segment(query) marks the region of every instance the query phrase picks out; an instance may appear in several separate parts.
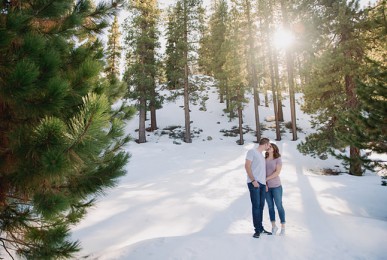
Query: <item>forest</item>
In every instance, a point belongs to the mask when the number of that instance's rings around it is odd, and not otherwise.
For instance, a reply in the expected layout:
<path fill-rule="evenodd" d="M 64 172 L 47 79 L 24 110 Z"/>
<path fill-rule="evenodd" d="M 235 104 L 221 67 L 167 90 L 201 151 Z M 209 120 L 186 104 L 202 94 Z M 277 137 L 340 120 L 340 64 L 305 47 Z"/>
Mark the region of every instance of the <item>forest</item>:
<path fill-rule="evenodd" d="M 200 0 L 177 0 L 165 6 L 155 0 L 117 0 L 96 2 L 89 0 L 2 0 L 0 13 L 0 243 L 3 249 L 0 258 L 18 256 L 29 259 L 68 259 L 80 250 L 79 243 L 69 240 L 69 228 L 81 220 L 100 194 L 107 188 L 114 187 L 120 177 L 126 174 L 124 167 L 129 162 L 130 154 L 122 149 L 133 138 L 123 131 L 125 124 L 135 113 L 139 113 L 137 144 L 147 143 L 146 133 L 158 130 L 157 111 L 163 108 L 164 97 L 158 93 L 164 88 L 174 93 L 170 100 L 182 95 L 184 99 L 184 143 L 193 143 L 189 103 L 206 98 L 191 76 L 201 74 L 213 77 L 217 83 L 218 98 L 229 118 L 238 120 L 239 145 L 244 144 L 243 131 L 243 116 L 248 93 L 254 96 L 255 136 L 257 141 L 261 139 L 260 106 L 273 105 L 276 128 L 276 140 L 281 140 L 280 123 L 284 121 L 283 108 L 284 96 L 290 100 L 291 121 L 287 122 L 292 132 L 292 141 L 297 140 L 296 92 L 303 95 L 302 111 L 311 115 L 314 132 L 308 135 L 297 147 L 299 152 L 323 159 L 330 154 L 340 159 L 351 175 L 360 176 L 367 170 L 375 171 L 386 170 L 386 162 L 370 159 L 370 153 L 387 153 L 387 89 L 386 85 L 387 47 L 387 0 L 378 0 L 362 6 L 355 0 L 304 0 L 300 1 L 268 0 L 214 0 L 204 3 Z M 118 101 L 123 101 L 121 106 L 114 106 Z"/>

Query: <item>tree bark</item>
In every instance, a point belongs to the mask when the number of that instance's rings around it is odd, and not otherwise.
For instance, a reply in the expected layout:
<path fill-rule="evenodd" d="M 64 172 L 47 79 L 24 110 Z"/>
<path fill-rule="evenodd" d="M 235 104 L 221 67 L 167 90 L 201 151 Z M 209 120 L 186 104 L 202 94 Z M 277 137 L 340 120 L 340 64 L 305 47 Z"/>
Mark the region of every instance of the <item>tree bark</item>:
<path fill-rule="evenodd" d="M 355 109 L 358 105 L 358 101 L 355 92 L 355 83 L 353 77 L 349 75 L 345 75 L 345 85 L 347 100 L 347 107 L 350 109 Z M 358 176 L 362 176 L 362 170 L 360 156 L 360 149 L 354 146 L 355 145 L 350 145 L 350 174 Z M 346 55 L 348 56 L 351 54 L 347 53 Z"/>
<path fill-rule="evenodd" d="M 150 129 L 152 132 L 158 129 L 157 125 L 156 108 L 155 104 L 156 94 L 155 84 L 153 84 L 151 92 L 151 100 L 149 106 L 150 106 L 150 110 L 151 124 Z M 154 81 L 156 80 L 154 79 L 153 79 Z"/>
<path fill-rule="evenodd" d="M 297 133 L 296 118 L 295 101 L 294 80 L 294 66 L 293 59 L 290 48 L 292 46 L 289 46 L 286 50 L 286 63 L 288 75 L 289 94 L 290 96 L 290 104 L 291 116 L 293 141 L 297 140 Z M 289 21 L 288 20 L 288 16 L 284 0 L 281 0 L 281 9 L 283 17 L 283 22 L 284 28 L 290 31 Z"/>
<path fill-rule="evenodd" d="M 238 113 L 239 131 L 239 137 L 240 135 L 239 141 L 239 145 L 243 145 L 244 144 L 243 131 L 243 116 L 242 101 L 242 97 L 240 93 L 240 89 L 238 89 L 237 100 L 238 98 Z"/>
<path fill-rule="evenodd" d="M 259 113 L 259 105 L 260 101 L 259 96 L 257 80 L 257 73 L 255 56 L 254 49 L 253 32 L 252 27 L 253 21 L 251 20 L 251 16 L 250 14 L 251 10 L 251 6 L 249 0 L 247 0 L 246 3 L 246 11 L 248 27 L 248 31 L 249 35 L 248 34 L 249 48 L 249 61 L 251 69 L 249 70 L 251 82 L 250 81 L 252 90 L 253 88 L 254 98 L 254 107 L 255 121 L 256 137 L 256 141 L 259 142 L 261 138 L 260 120 Z"/>
<path fill-rule="evenodd" d="M 274 63 L 273 58 L 275 54 L 271 45 L 271 35 L 269 29 L 269 24 L 271 21 L 267 16 L 271 14 L 267 14 L 264 20 L 265 20 L 265 30 L 267 42 L 266 41 L 267 45 L 269 60 L 269 67 L 271 83 L 272 95 L 274 111 L 276 130 L 276 140 L 279 141 L 281 140 L 280 128 L 279 124 L 278 115 L 278 110 L 277 95 L 276 91 L 277 89 L 275 80 Z M 272 12 L 271 8 L 271 4 L 269 7 L 270 12 Z"/>
<path fill-rule="evenodd" d="M 278 110 L 278 106 L 276 88 L 274 74 L 273 62 L 272 59 L 273 61 L 272 55 L 273 57 L 272 49 L 270 45 L 270 43 L 268 43 L 269 57 L 270 76 L 271 80 L 272 94 L 273 103 L 275 119 L 276 131 L 276 140 L 279 141 L 281 140 L 280 127 L 279 128 Z"/>
<path fill-rule="evenodd" d="M 346 106 L 349 110 L 353 110 L 357 108 L 359 102 L 356 96 L 356 92 L 355 88 L 356 88 L 355 82 L 353 76 L 348 73 L 344 76 L 345 81 L 346 101 Z M 350 145 L 350 174 L 358 176 L 362 176 L 362 170 L 360 156 L 360 149 L 354 146 L 355 145 Z M 349 40 L 353 37 L 349 31 L 344 31 L 342 34 L 342 41 L 345 42 Z M 351 50 L 349 49 L 344 52 L 346 59 L 351 60 L 354 58 Z"/>
<path fill-rule="evenodd" d="M 143 98 L 141 98 L 139 102 L 139 107 L 140 105 L 139 112 L 139 136 L 138 143 L 145 143 L 146 141 L 145 121 L 146 117 L 146 100 Z"/>
<path fill-rule="evenodd" d="M 273 57 L 275 81 L 275 88 L 277 95 L 277 105 L 278 121 L 283 122 L 284 120 L 282 102 L 282 91 L 281 91 L 279 86 L 280 86 L 279 67 L 277 52 L 275 51 L 273 51 Z"/>
<path fill-rule="evenodd" d="M 192 143 L 190 127 L 190 120 L 189 99 L 189 85 L 188 78 L 189 74 L 188 65 L 188 24 L 187 5 L 186 0 L 184 0 L 184 41 L 185 45 L 184 50 L 184 101 L 185 123 L 185 129 L 184 142 L 188 143 Z"/>

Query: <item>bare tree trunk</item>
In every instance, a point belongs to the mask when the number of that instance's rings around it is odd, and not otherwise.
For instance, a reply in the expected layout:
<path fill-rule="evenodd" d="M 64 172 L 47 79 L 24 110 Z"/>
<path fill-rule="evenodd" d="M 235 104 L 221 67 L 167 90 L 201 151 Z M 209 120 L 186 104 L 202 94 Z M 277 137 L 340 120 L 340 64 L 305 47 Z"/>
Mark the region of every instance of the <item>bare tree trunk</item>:
<path fill-rule="evenodd" d="M 226 110 L 229 111 L 230 107 L 230 97 L 228 83 L 226 80 L 225 88 L 226 102 Z"/>
<path fill-rule="evenodd" d="M 249 73 L 251 74 L 249 78 L 251 79 L 250 85 L 253 90 L 254 96 L 254 109 L 255 117 L 256 141 L 259 142 L 261 138 L 261 132 L 259 119 L 259 109 L 258 109 L 260 101 L 259 98 L 257 79 L 257 73 L 255 55 L 253 35 L 252 26 L 253 22 L 251 19 L 251 8 L 250 1 L 246 0 L 246 11 L 248 27 L 248 31 L 249 51 L 248 56 L 249 54 L 249 60 L 250 68 Z"/>
<path fill-rule="evenodd" d="M 150 131 L 152 131 L 152 132 L 158 129 L 157 124 L 156 112 L 156 108 L 155 108 L 154 104 L 151 104 L 154 102 L 151 102 L 150 106 L 150 110 L 151 122 Z"/>
<path fill-rule="evenodd" d="M 151 122 L 150 131 L 152 131 L 152 132 L 158 129 L 157 125 L 156 110 L 155 102 L 156 94 L 155 84 L 154 83 L 151 92 L 151 96 L 152 94 L 151 100 L 149 105 L 150 107 L 150 112 Z"/>
<path fill-rule="evenodd" d="M 264 20 L 265 20 L 265 24 L 266 42 L 268 51 L 269 61 L 269 67 L 271 83 L 272 95 L 274 111 L 276 130 L 276 140 L 279 141 L 281 140 L 280 126 L 279 125 L 278 113 L 277 92 L 276 94 L 277 88 L 275 79 L 274 64 L 273 57 L 278 54 L 274 53 L 273 49 L 271 45 L 271 40 L 272 36 L 270 33 L 270 28 L 269 30 L 270 23 L 272 23 L 271 19 L 267 16 L 271 14 L 267 14 Z M 272 9 L 270 4 L 269 7 L 270 13 L 272 13 Z"/>
<path fill-rule="evenodd" d="M 239 128 L 239 134 L 240 138 L 239 141 L 239 145 L 243 145 L 244 144 L 243 131 L 243 116 L 242 101 L 243 98 L 240 93 L 240 89 L 238 89 L 237 99 L 238 105 L 238 110 Z"/>
<path fill-rule="evenodd" d="M 185 45 L 184 52 L 184 99 L 185 124 L 185 129 L 184 142 L 188 143 L 192 143 L 190 127 L 190 119 L 189 100 L 189 85 L 188 78 L 189 74 L 188 63 L 188 23 L 187 18 L 188 20 L 187 11 L 187 5 L 186 1 L 182 1 L 184 2 L 184 41 Z"/>
<path fill-rule="evenodd" d="M 146 113 L 146 100 L 143 98 L 141 98 L 139 102 L 140 102 L 139 105 L 139 136 L 138 143 L 145 143 L 146 141 L 145 123 Z"/>
<path fill-rule="evenodd" d="M 281 140 L 280 128 L 279 124 L 278 113 L 278 108 L 277 97 L 275 81 L 274 75 L 274 71 L 272 57 L 273 56 L 272 49 L 270 45 L 270 43 L 268 43 L 269 57 L 270 76 L 271 80 L 272 94 L 273 103 L 275 119 L 276 131 L 276 140 L 279 141 Z"/>
<path fill-rule="evenodd" d="M 278 121 L 283 122 L 284 120 L 282 104 L 282 93 L 279 86 L 281 86 L 280 85 L 279 66 L 277 54 L 278 53 L 274 51 L 273 54 L 274 67 L 276 92 L 277 94 L 277 98 L 278 112 L 277 110 L 278 116 Z"/>
<path fill-rule="evenodd" d="M 297 140 L 297 133 L 296 118 L 295 101 L 294 80 L 294 66 L 292 54 L 289 46 L 286 50 L 286 62 L 288 74 L 289 96 L 290 94 L 290 104 L 291 116 L 293 141 Z M 289 22 L 288 20 L 288 16 L 284 0 L 281 0 L 281 9 L 283 17 L 283 23 L 284 27 L 288 30 L 290 30 Z"/>
<path fill-rule="evenodd" d="M 192 143 L 190 127 L 190 118 L 189 99 L 189 95 L 188 76 L 188 66 L 186 63 L 185 68 L 184 87 L 184 102 L 185 122 L 185 132 L 184 141 L 187 143 Z M 187 53 L 184 54 L 187 55 Z"/>
<path fill-rule="evenodd" d="M 224 86 L 220 86 L 218 87 L 219 91 L 219 97 L 220 103 L 224 103 L 224 99 L 225 91 Z"/>
<path fill-rule="evenodd" d="M 255 115 L 256 133 L 256 138 L 257 144 L 260 141 L 261 137 L 260 119 L 258 106 L 259 104 L 259 95 L 258 90 L 254 89 L 254 109 Z"/>

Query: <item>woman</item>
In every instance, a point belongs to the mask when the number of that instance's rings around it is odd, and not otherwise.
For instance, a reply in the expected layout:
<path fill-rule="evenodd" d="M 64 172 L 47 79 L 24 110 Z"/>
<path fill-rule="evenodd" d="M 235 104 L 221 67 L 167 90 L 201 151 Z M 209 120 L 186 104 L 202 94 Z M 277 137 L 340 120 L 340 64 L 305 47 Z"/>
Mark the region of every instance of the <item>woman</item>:
<path fill-rule="evenodd" d="M 266 200 L 268 205 L 270 220 L 272 224 L 272 234 L 275 235 L 278 230 L 275 221 L 275 213 L 274 204 L 276 205 L 281 223 L 281 230 L 280 235 L 285 235 L 285 212 L 282 203 L 282 197 L 283 191 L 279 175 L 281 171 L 282 166 L 282 162 L 278 147 L 275 144 L 271 143 L 269 148 L 266 153 L 265 160 L 266 158 L 266 180 L 267 184 Z"/>

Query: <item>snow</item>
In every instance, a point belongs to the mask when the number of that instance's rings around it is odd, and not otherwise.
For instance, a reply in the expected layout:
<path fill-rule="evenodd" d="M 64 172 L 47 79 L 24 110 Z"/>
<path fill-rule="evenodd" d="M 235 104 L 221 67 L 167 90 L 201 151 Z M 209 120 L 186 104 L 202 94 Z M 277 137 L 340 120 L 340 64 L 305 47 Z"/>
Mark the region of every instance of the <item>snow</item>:
<path fill-rule="evenodd" d="M 286 236 L 272 236 L 262 235 L 258 240 L 252 237 L 253 231 L 251 208 L 244 167 L 246 151 L 256 146 L 252 133 L 244 134 L 245 145 L 236 145 L 237 137 L 226 137 L 219 131 L 237 126 L 237 118 L 230 122 L 223 111 L 225 104 L 219 104 L 215 88 L 208 87 L 207 112 L 199 111 L 199 105 L 190 104 L 192 125 L 192 130 L 204 130 L 193 138 L 193 142 L 177 144 L 167 135 L 160 135 L 161 129 L 170 126 L 184 125 L 184 113 L 181 98 L 174 103 L 167 103 L 156 113 L 159 129 L 156 134 L 149 133 L 145 144 L 130 143 L 127 148 L 132 156 L 126 168 L 128 174 L 121 178 L 117 187 L 106 191 L 106 196 L 100 198 L 84 220 L 72 229 L 72 239 L 79 239 L 83 248 L 78 255 L 79 259 L 167 260 L 252 259 L 387 259 L 387 248 L 384 243 L 387 236 L 387 188 L 382 186 L 380 177 L 372 172 L 360 178 L 344 174 L 336 176 L 325 176 L 318 173 L 324 168 L 339 168 L 340 162 L 330 157 L 324 161 L 299 154 L 296 145 L 305 138 L 305 133 L 310 132 L 309 116 L 302 113 L 297 105 L 297 126 L 303 130 L 298 133 L 299 140 L 291 141 L 292 136 L 287 128 L 280 141 L 275 141 L 275 129 L 264 130 L 263 136 L 268 137 L 278 145 L 283 159 L 281 178 L 284 190 L 283 201 L 286 213 Z M 245 109 L 244 125 L 254 128 L 254 108 L 250 103 Z M 126 130 L 137 139 L 138 117 L 128 122 Z M 262 124 L 270 125 L 262 119 L 273 115 L 273 109 L 259 106 Z M 285 122 L 290 121 L 289 100 L 284 99 Z M 264 208 L 264 227 L 271 230 L 267 207 Z M 297 94 L 297 100 L 302 102 L 302 96 Z"/>

